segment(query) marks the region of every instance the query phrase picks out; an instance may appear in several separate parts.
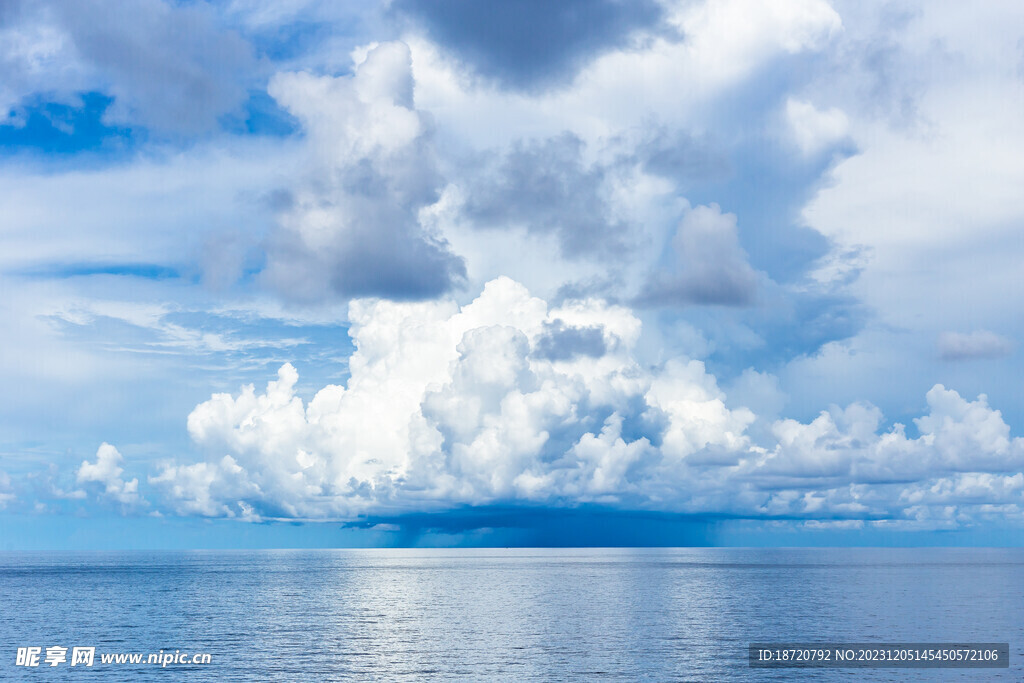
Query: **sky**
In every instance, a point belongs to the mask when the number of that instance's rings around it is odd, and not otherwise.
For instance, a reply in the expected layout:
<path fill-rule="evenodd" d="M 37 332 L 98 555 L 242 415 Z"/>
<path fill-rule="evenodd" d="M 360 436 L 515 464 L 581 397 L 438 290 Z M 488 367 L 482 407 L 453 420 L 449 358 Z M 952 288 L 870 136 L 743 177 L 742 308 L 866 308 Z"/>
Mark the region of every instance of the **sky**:
<path fill-rule="evenodd" d="M 1024 545 L 1024 394 L 1021 390 L 1024 295 L 1024 6 L 1020 2 L 761 0 L 370 1 L 285 0 L 0 0 L 0 549 L 456 545 Z"/>

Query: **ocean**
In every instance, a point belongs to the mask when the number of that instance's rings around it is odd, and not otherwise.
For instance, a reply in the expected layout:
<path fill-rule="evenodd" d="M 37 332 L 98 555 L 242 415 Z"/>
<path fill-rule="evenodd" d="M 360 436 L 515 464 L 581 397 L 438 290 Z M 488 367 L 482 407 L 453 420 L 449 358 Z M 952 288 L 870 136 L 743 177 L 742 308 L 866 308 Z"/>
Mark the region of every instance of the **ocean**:
<path fill-rule="evenodd" d="M 836 681 L 1024 680 L 1024 549 L 582 549 L 427 549 L 0 553 L 0 676 L 5 679 L 58 680 L 103 678 L 138 681 L 219 680 L 235 681 L 420 680 L 541 681 L 645 680 L 746 681 L 793 680 Z M 748 644 L 755 642 L 1010 642 L 1010 669 L 755 669 L 748 665 Z M 75 648 L 94 648 L 94 663 L 70 665 Z M 103 655 L 142 654 L 143 663 L 101 662 Z M 209 656 L 209 663 L 178 662 L 197 654 Z M 38 647 L 37 666 L 28 666 L 32 647 Z"/>

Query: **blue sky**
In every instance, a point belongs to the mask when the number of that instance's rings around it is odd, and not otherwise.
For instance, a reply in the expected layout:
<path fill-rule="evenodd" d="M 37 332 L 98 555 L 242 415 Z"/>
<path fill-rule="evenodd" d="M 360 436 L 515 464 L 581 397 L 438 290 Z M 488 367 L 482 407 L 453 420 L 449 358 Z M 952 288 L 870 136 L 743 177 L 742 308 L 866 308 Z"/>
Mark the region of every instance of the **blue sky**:
<path fill-rule="evenodd" d="M 1020 544 L 1024 537 L 1024 396 L 1021 385 L 1024 140 L 1024 10 L 1016 3 L 788 1 L 503 2 L 393 0 L 389 2 L 116 0 L 100 2 L 10 2 L 0 6 L 0 105 L 0 373 L 0 522 L 4 548 L 630 544 Z"/>

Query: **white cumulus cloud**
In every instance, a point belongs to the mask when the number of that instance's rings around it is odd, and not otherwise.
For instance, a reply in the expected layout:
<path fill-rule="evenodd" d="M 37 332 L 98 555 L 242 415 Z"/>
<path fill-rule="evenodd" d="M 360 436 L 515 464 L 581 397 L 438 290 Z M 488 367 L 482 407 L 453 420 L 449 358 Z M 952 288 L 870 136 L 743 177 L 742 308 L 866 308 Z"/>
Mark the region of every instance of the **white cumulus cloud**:
<path fill-rule="evenodd" d="M 359 299 L 350 304 L 351 334 L 357 350 L 349 360 L 351 376 L 346 386 L 327 385 L 306 404 L 295 394 L 296 370 L 285 364 L 263 393 L 248 385 L 238 395 L 218 394 L 195 408 L 187 423 L 195 443 L 212 453 L 229 453 L 234 466 L 170 465 L 152 483 L 166 486 L 180 508 L 202 514 L 228 514 L 211 492 L 230 480 L 234 497 L 287 516 L 344 515 L 366 510 L 517 500 L 623 500 L 631 496 L 647 500 L 651 489 L 678 486 L 679 462 L 707 447 L 744 448 L 744 428 L 753 418 L 749 411 L 727 408 L 724 395 L 699 361 L 674 362 L 655 372 L 639 366 L 632 353 L 641 325 L 629 310 L 597 300 L 572 301 L 553 308 L 510 279 L 489 282 L 477 300 L 460 308 L 450 301 L 406 303 Z M 548 350 L 552 330 L 600 334 L 602 354 L 589 344 L 575 351 L 571 344 L 554 356 Z M 665 427 L 664 445 L 656 449 L 642 432 L 659 432 Z"/>
<path fill-rule="evenodd" d="M 188 432 L 211 461 L 188 464 L 168 463 L 149 483 L 162 488 L 171 507 L 179 513 L 234 517 L 349 518 L 356 515 L 518 502 L 570 505 L 596 503 L 619 507 L 835 521 L 852 520 L 933 527 L 966 523 L 993 513 L 983 506 L 1024 504 L 1018 478 L 1024 463 L 1024 439 L 1011 437 L 1009 426 L 983 395 L 972 401 L 938 384 L 927 393 L 928 412 L 915 420 L 916 437 L 899 423 L 885 430 L 883 412 L 866 401 L 829 409 L 810 422 L 765 417 L 762 428 L 748 433 L 758 415 L 730 400 L 701 362 L 681 358 L 647 368 L 634 357 L 641 324 L 630 310 L 595 299 L 568 301 L 553 307 L 508 278 L 489 282 L 477 299 L 461 307 L 451 301 L 407 302 L 356 299 L 350 305 L 351 333 L 356 350 L 349 360 L 350 377 L 346 385 L 327 385 L 306 402 L 296 394 L 297 370 L 287 363 L 262 392 L 248 384 L 237 394 L 216 394 L 189 414 Z M 103 479 L 120 477 L 108 463 Z"/>
<path fill-rule="evenodd" d="M 138 491 L 139 482 L 137 478 L 126 480 L 121 477 L 124 471 L 122 466 L 123 456 L 114 446 L 104 442 L 97 450 L 95 462 L 83 461 L 78 470 L 76 478 L 79 484 L 100 484 L 102 488 L 102 495 L 110 499 L 126 505 L 145 504 Z"/>

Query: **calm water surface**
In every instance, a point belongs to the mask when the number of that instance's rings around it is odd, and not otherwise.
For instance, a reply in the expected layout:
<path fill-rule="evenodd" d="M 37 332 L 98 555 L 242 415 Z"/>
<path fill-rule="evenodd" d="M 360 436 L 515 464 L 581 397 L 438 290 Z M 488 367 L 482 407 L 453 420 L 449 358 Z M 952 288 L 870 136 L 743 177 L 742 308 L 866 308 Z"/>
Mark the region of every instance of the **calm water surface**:
<path fill-rule="evenodd" d="M 1024 680 L 1024 549 L 408 549 L 390 550 L 0 553 L 0 678 L 40 680 L 95 679 L 150 681 L 207 680 L 262 681 L 375 680 L 389 681 L 442 680 L 529 681 L 576 680 L 802 680 L 871 681 Z M 1010 642 L 1010 670 L 749 670 L 746 645 L 753 641 L 942 642 Z M 94 667 L 15 667 L 17 646 L 96 646 Z M 211 652 L 213 662 L 207 666 L 100 665 L 99 652 Z"/>

